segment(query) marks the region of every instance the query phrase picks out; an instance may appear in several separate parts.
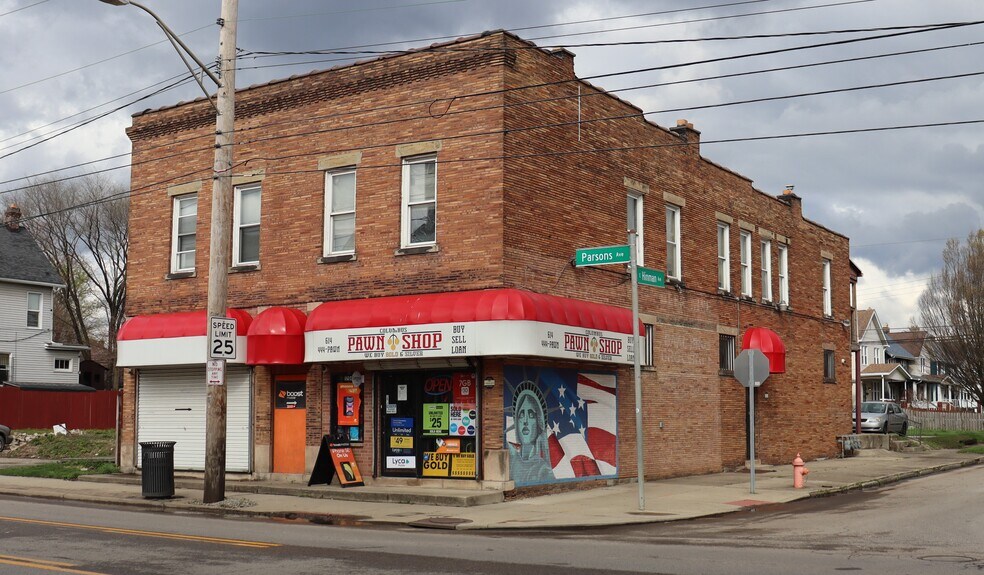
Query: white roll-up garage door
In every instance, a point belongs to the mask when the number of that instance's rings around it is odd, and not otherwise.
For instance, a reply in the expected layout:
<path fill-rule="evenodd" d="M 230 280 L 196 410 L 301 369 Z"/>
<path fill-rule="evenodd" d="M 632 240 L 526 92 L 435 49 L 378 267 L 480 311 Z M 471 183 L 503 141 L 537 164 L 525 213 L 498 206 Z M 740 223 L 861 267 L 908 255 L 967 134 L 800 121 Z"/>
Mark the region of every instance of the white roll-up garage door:
<path fill-rule="evenodd" d="M 207 394 L 204 365 L 178 368 L 159 369 L 145 368 L 140 370 L 137 389 L 137 418 L 138 442 L 155 441 L 175 441 L 174 466 L 181 470 L 204 470 L 206 446 L 206 410 Z M 227 396 L 227 429 L 226 470 L 233 472 L 250 472 L 251 389 L 249 368 L 243 366 L 227 365 L 226 374 Z M 138 445 L 136 466 L 141 466 L 141 453 Z"/>

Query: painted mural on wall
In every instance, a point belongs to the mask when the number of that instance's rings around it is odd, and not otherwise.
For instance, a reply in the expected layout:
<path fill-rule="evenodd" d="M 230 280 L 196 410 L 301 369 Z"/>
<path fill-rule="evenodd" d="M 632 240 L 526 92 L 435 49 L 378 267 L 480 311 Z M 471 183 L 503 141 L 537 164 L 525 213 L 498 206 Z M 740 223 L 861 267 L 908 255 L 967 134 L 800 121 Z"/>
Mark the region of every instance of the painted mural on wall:
<path fill-rule="evenodd" d="M 505 438 L 510 454 L 510 473 L 517 486 L 523 486 L 563 481 L 617 477 L 616 458 L 617 432 L 616 401 L 616 374 L 605 372 L 581 372 L 577 370 L 524 366 L 504 366 Z"/>

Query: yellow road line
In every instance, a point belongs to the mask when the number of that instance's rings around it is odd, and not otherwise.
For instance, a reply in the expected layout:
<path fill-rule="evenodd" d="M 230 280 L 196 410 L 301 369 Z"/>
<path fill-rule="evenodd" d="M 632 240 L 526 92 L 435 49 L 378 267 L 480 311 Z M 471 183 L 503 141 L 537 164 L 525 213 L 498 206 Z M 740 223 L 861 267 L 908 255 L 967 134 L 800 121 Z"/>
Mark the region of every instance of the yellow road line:
<path fill-rule="evenodd" d="M 263 542 L 181 534 L 127 529 L 92 525 L 68 523 L 42 520 L 0 516 L 0 521 L 6 521 L 60 527 L 95 530 L 110 533 L 190 541 L 263 549 L 279 547 L 280 544 Z"/>
<path fill-rule="evenodd" d="M 82 570 L 72 568 L 75 564 L 36 559 L 24 558 L 5 555 L 0 555 L 0 565 L 4 564 L 9 565 L 34 569 L 79 575 L 107 575 L 104 573 Z"/>

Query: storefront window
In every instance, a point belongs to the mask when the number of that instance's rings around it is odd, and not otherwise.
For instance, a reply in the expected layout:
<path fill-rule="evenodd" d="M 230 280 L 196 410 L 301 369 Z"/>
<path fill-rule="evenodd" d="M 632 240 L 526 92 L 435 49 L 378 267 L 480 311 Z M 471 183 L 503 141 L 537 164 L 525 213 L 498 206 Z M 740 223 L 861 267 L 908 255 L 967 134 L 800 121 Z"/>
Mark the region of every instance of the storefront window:
<path fill-rule="evenodd" d="M 364 440 L 363 426 L 364 420 L 362 407 L 364 375 L 358 372 L 348 374 L 337 374 L 333 376 L 334 401 L 333 434 L 336 439 L 361 444 Z"/>
<path fill-rule="evenodd" d="M 477 475 L 477 462 L 476 458 L 478 425 L 477 378 L 473 372 L 427 372 L 381 373 L 379 394 L 383 416 L 381 430 L 383 475 L 434 478 L 451 478 L 474 479 Z"/>

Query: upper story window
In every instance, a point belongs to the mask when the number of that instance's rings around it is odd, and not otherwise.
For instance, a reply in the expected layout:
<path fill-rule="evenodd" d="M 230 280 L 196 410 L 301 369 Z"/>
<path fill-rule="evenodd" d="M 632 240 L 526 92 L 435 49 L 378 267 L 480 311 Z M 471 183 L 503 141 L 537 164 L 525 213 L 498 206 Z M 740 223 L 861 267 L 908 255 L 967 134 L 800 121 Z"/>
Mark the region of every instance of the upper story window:
<path fill-rule="evenodd" d="M 54 371 L 72 371 L 72 359 L 54 359 Z"/>
<path fill-rule="evenodd" d="M 42 328 L 42 310 L 43 296 L 41 293 L 31 292 L 27 292 L 27 309 L 26 326 L 29 328 Z"/>
<path fill-rule="evenodd" d="M 862 365 L 868 365 L 868 346 L 861 346 L 861 361 Z"/>
<path fill-rule="evenodd" d="M 325 209 L 324 256 L 354 253 L 355 249 L 356 183 L 356 168 L 344 168 L 326 172 L 325 191 Z"/>
<path fill-rule="evenodd" d="M 10 380 L 10 355 L 6 353 L 0 353 L 0 384 Z"/>
<path fill-rule="evenodd" d="M 747 297 L 752 297 L 752 267 L 751 258 L 752 240 L 750 231 L 742 230 L 740 233 L 740 261 L 741 283 L 741 295 Z"/>
<path fill-rule="evenodd" d="M 401 225 L 402 247 L 411 247 L 421 245 L 432 245 L 436 243 L 436 208 L 437 204 L 436 191 L 436 156 L 429 155 L 403 159 L 402 172 L 402 210 Z"/>
<path fill-rule="evenodd" d="M 823 316 L 832 316 L 831 285 L 831 261 L 827 259 L 822 259 L 822 289 L 823 311 Z"/>
<path fill-rule="evenodd" d="M 677 205 L 666 204 L 666 278 L 679 280 L 682 278 L 681 259 L 681 241 L 680 218 L 681 209 Z"/>
<path fill-rule="evenodd" d="M 234 196 L 233 227 L 233 265 L 259 265 L 260 237 L 261 185 L 256 183 L 236 187 Z"/>
<path fill-rule="evenodd" d="M 717 227 L 718 259 L 718 289 L 729 293 L 731 289 L 730 282 L 730 226 L 726 223 L 722 222 L 718 222 Z"/>
<path fill-rule="evenodd" d="M 172 246 L 171 269 L 172 273 L 194 271 L 195 266 L 197 216 L 197 194 L 190 194 L 175 197 L 173 201 L 172 220 Z"/>
<path fill-rule="evenodd" d="M 771 240 L 763 240 L 761 243 L 761 283 L 762 297 L 763 301 L 772 302 L 772 277 L 771 254 Z"/>
<path fill-rule="evenodd" d="M 789 306 L 789 279 L 788 256 L 788 246 L 784 244 L 777 245 L 778 255 L 778 262 L 779 268 L 778 272 L 779 278 L 779 303 L 785 305 Z"/>
<path fill-rule="evenodd" d="M 627 229 L 635 231 L 636 237 L 635 246 L 636 254 L 636 263 L 639 265 L 644 265 L 643 237 L 644 219 L 644 200 L 641 194 L 629 192 L 627 196 Z"/>

